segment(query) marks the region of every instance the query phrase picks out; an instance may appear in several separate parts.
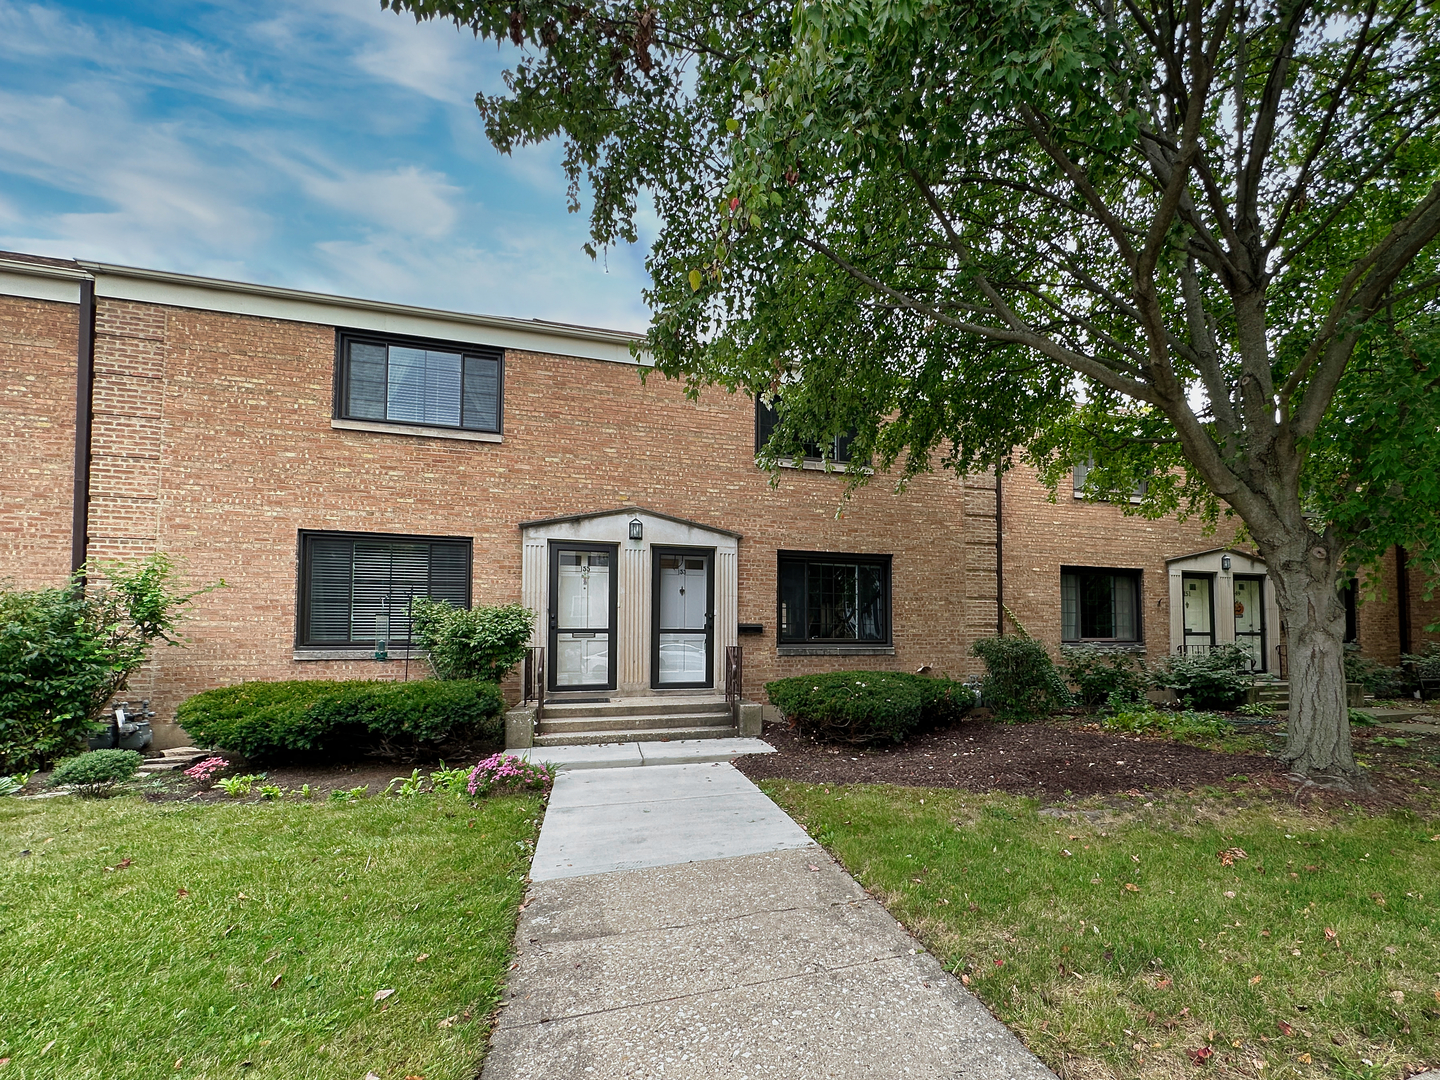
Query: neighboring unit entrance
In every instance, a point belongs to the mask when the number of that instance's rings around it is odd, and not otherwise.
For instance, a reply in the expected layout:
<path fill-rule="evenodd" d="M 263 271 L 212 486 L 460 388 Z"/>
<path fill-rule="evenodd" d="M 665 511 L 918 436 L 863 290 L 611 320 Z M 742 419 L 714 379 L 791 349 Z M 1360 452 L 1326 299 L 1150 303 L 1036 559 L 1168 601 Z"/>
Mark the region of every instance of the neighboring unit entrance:
<path fill-rule="evenodd" d="M 1233 583 L 1235 643 L 1250 656 L 1251 671 L 1266 671 L 1266 632 L 1263 576 L 1235 575 Z"/>
<path fill-rule="evenodd" d="M 561 542 L 550 543 L 549 689 L 553 691 L 610 690 L 616 688 L 616 572 L 618 553 L 617 545 Z"/>
<path fill-rule="evenodd" d="M 714 686 L 714 600 L 713 549 L 652 547 L 653 571 L 653 597 L 651 659 L 652 683 L 653 688 L 702 688 Z"/>
<path fill-rule="evenodd" d="M 1183 644 L 1185 652 L 1205 652 L 1215 644 L 1213 595 L 1213 578 L 1209 575 L 1185 574 L 1182 579 L 1183 601 Z"/>

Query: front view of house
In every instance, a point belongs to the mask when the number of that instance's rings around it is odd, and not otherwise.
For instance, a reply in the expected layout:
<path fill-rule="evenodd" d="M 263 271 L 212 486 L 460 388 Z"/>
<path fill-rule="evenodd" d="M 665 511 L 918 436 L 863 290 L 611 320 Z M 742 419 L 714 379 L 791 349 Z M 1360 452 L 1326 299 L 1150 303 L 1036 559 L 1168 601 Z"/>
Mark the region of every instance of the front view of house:
<path fill-rule="evenodd" d="M 184 628 L 186 647 L 161 649 L 128 691 L 153 702 L 160 746 L 186 738 L 167 721 L 188 694 L 249 679 L 417 677 L 425 666 L 410 650 L 410 598 L 424 595 L 463 606 L 523 602 L 535 615 L 526 689 L 547 695 L 547 712 L 637 701 L 652 712 L 705 712 L 742 676 L 744 696 L 763 702 L 766 680 L 833 669 L 925 670 L 960 678 L 980 671 L 970 647 L 978 637 L 1020 626 L 1048 643 L 1131 648 L 1152 658 L 1233 639 L 1252 651 L 1258 672 L 1276 669 L 1282 638 L 1263 564 L 1245 552 L 1218 549 L 1196 522 L 1138 520 L 1082 497 L 1053 499 L 1028 469 L 961 478 L 940 470 L 916 477 L 900 495 L 883 474 L 845 500 L 846 442 L 780 468 L 777 484 L 754 460 L 774 416 L 748 396 L 710 389 L 693 399 L 658 375 L 643 382 L 631 335 L 570 325 L 480 316 L 95 263 L 0 253 L 0 578 L 21 588 L 61 584 L 82 561 L 168 553 L 191 583 L 226 583 L 201 598 Z M 1359 639 L 1389 664 L 1440 613 L 1417 598 L 1400 615 L 1365 606 Z M 1403 583 L 1403 552 L 1386 572 Z M 1408 600 L 1422 579 L 1391 594 Z"/>

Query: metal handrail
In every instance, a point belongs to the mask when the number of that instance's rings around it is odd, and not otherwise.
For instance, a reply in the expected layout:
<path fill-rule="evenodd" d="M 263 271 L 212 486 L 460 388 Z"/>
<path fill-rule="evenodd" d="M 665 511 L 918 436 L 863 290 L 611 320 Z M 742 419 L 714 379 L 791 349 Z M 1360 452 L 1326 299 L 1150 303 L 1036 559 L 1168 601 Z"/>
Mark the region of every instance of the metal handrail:
<path fill-rule="evenodd" d="M 725 646 L 725 695 L 727 704 L 733 707 L 737 705 L 743 694 L 743 648 L 737 644 Z"/>
<path fill-rule="evenodd" d="M 545 649 L 541 647 L 527 647 L 522 667 L 522 704 L 527 705 L 533 701 L 535 705 L 537 723 L 543 711 L 545 691 Z"/>

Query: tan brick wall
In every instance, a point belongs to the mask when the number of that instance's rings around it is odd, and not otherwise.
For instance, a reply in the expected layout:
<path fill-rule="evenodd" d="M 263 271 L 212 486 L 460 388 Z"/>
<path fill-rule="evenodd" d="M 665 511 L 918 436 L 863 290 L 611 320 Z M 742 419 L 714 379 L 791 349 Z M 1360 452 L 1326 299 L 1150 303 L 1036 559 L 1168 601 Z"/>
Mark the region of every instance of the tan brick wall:
<path fill-rule="evenodd" d="M 1392 548 L 1382 560 L 1378 573 L 1362 576 L 1357 614 L 1357 630 L 1362 652 L 1392 667 L 1400 662 L 1401 642 L 1397 578 L 1396 552 Z M 1428 601 L 1423 597 L 1427 579 L 1435 570 L 1423 557 L 1410 552 L 1407 559 L 1407 575 L 1410 595 L 1409 614 L 1411 650 L 1420 651 L 1428 641 L 1440 640 L 1440 631 L 1427 631 L 1427 627 L 1440 621 L 1440 590 Z"/>
<path fill-rule="evenodd" d="M 25 588 L 63 584 L 70 570 L 78 307 L 72 304 L 0 296 L 0 463 L 0 580 Z"/>
<path fill-rule="evenodd" d="M 739 620 L 764 624 L 765 635 L 744 637 L 747 693 L 757 695 L 768 678 L 834 668 L 932 669 L 961 676 L 978 669 L 968 644 L 994 626 L 994 504 L 991 478 L 922 477 L 897 496 L 883 477 L 842 505 L 843 477 L 785 469 L 777 489 L 753 463 L 753 407 L 748 399 L 714 391 L 689 402 L 678 385 L 653 375 L 644 387 L 631 366 L 513 351 L 506 356 L 503 444 L 495 444 L 331 429 L 334 332 L 327 327 L 101 300 L 97 346 L 96 508 L 91 545 L 108 555 L 162 549 L 179 558 L 192 582 L 226 579 L 229 588 L 201 599 L 187 627 L 190 648 L 166 651 L 132 684 L 131 697 L 149 694 L 163 718 L 190 692 L 243 679 L 374 676 L 399 672 L 399 663 L 294 661 L 298 529 L 473 536 L 475 602 L 504 603 L 520 598 L 520 521 L 634 504 L 739 532 Z M 779 548 L 893 554 L 895 656 L 781 657 L 776 654 L 776 552 Z"/>
<path fill-rule="evenodd" d="M 1069 484 L 1061 484 L 1055 503 L 1033 469 L 1018 467 L 1004 474 L 1002 496 L 1004 527 L 1004 602 L 1029 632 L 1056 651 L 1061 641 L 1061 566 L 1140 570 L 1141 574 L 1141 630 L 1148 659 L 1162 658 L 1170 649 L 1170 605 L 1166 559 L 1221 546 L 1230 538 L 1205 534 L 1198 521 L 1180 522 L 1172 518 L 1155 521 L 1126 516 L 1119 505 L 1076 499 Z"/>

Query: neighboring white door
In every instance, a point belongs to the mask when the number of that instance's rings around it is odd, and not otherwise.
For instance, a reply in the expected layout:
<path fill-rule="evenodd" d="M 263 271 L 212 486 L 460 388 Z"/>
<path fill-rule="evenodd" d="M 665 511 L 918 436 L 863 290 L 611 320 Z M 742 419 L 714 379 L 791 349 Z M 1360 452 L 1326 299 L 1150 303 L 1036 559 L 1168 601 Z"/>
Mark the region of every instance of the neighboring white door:
<path fill-rule="evenodd" d="M 612 576 L 616 559 L 613 550 L 572 547 L 555 547 L 551 553 L 552 599 L 550 617 L 551 654 L 551 690 L 610 689 L 614 687 L 614 603 Z"/>
<path fill-rule="evenodd" d="M 1202 651 L 1214 645 L 1214 617 L 1212 579 L 1209 575 L 1193 575 L 1187 574 L 1182 577 L 1182 614 L 1185 651 Z"/>
<path fill-rule="evenodd" d="M 706 687 L 712 684 L 711 669 L 713 613 L 712 558 L 710 552 L 668 551 L 662 549 L 655 552 L 656 568 L 655 641 L 652 653 L 655 674 L 654 685 L 658 687 Z"/>
<path fill-rule="evenodd" d="M 1250 655 L 1252 671 L 1266 671 L 1266 630 L 1264 614 L 1264 581 L 1262 577 L 1235 575 L 1233 588 L 1234 598 L 1235 643 Z"/>

